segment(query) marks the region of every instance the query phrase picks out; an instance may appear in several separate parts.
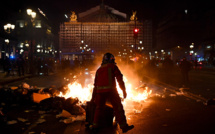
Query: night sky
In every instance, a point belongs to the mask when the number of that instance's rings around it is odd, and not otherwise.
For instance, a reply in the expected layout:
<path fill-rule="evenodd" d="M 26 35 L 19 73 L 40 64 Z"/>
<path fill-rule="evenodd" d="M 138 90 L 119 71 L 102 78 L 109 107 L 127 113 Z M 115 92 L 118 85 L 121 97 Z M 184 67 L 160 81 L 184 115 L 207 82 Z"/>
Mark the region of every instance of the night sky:
<path fill-rule="evenodd" d="M 154 20 L 156 23 L 160 18 L 161 20 L 162 16 L 169 12 L 176 10 L 182 10 L 186 9 L 191 10 L 196 12 L 200 12 L 208 8 L 213 8 L 214 3 L 210 0 L 210 1 L 206 0 L 202 1 L 190 0 L 156 0 L 158 1 L 152 0 L 104 0 L 105 4 L 129 15 L 129 17 L 132 13 L 132 9 L 137 11 L 137 16 L 139 20 L 150 19 Z M 3 3 L 5 3 L 0 5 L 0 15 L 1 19 L 0 21 L 2 21 L 6 22 L 10 17 L 9 17 L 11 12 L 18 12 L 20 8 L 21 9 L 25 9 L 29 7 L 36 7 L 41 9 L 53 23 L 54 25 L 58 27 L 60 23 L 65 21 L 64 13 L 69 15 L 70 11 L 74 11 L 78 14 L 98 5 L 103 1 L 101 0 L 46 0 L 36 0 L 32 1 L 26 0 L 8 0 L 3 2 Z"/>

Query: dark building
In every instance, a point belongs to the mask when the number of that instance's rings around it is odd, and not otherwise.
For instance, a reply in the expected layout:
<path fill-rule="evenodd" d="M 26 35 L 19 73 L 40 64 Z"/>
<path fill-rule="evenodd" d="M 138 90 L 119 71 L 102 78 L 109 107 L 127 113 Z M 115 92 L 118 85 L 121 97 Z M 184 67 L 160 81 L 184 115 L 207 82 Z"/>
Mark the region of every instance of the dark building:
<path fill-rule="evenodd" d="M 3 31 L 1 31 L 1 36 L 3 40 L 8 38 L 9 42 L 10 43 L 4 44 L 0 45 L 2 46 L 9 46 L 9 48 L 11 48 L 6 50 L 4 55 L 10 56 L 13 57 L 16 55 L 21 54 L 25 56 L 27 58 L 32 54 L 33 57 L 55 56 L 56 50 L 56 45 L 54 42 L 54 34 L 53 34 L 50 22 L 44 13 L 39 8 L 35 9 L 28 10 L 29 11 L 27 14 L 27 9 L 20 10 L 16 12 L 11 13 L 11 15 L 10 20 L 6 21 L 5 22 Z M 1 47 L 1 53 L 5 51 Z M 9 25 L 13 25 L 14 28 L 10 28 L 12 27 Z M 3 42 L 2 40 L 1 43 Z"/>
<path fill-rule="evenodd" d="M 215 12 L 214 8 L 210 8 L 210 6 L 201 5 L 195 6 L 197 7 L 192 6 L 192 8 L 182 8 L 174 10 L 168 13 L 159 21 L 156 34 L 157 34 L 156 39 L 156 46 L 155 51 L 161 52 L 160 51 L 160 50 L 164 50 L 173 56 L 173 60 L 174 59 L 180 58 L 184 56 L 190 57 L 188 58 L 192 60 L 198 59 L 199 60 L 209 60 L 214 50 L 215 38 L 215 32 L 214 28 L 215 20 L 214 18 Z M 176 53 L 180 53 L 179 55 Z"/>
<path fill-rule="evenodd" d="M 30 14 L 29 16 L 26 11 L 27 10 L 20 10 L 18 17 L 16 21 L 16 27 L 15 32 L 16 30 L 16 36 L 19 41 L 18 48 L 19 53 L 29 53 L 29 52 L 34 54 L 34 56 L 46 56 L 48 55 L 53 57 L 55 55 L 56 51 L 56 46 L 54 43 L 54 35 L 49 21 L 45 14 L 38 8 L 39 9 L 35 9 L 34 11 L 36 13 L 36 17 L 34 18 L 31 13 Z M 31 12 L 33 12 L 33 11 L 34 10 L 30 11 Z"/>

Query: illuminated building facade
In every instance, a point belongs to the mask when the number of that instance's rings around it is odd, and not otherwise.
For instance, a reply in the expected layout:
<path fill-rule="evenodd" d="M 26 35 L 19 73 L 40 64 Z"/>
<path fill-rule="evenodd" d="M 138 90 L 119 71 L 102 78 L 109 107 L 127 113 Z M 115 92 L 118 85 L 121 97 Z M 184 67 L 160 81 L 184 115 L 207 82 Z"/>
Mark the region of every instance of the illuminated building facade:
<path fill-rule="evenodd" d="M 31 54 L 35 57 L 54 57 L 56 54 L 56 46 L 54 42 L 54 35 L 52 31 L 52 28 L 48 19 L 44 13 L 38 8 L 39 9 L 34 9 L 34 10 L 36 14 L 35 18 L 32 18 L 32 16 L 27 14 L 25 10 L 20 10 L 19 14 L 17 15 L 16 24 L 16 37 L 19 41 L 18 45 L 17 46 L 17 52 L 24 55 L 25 56 L 29 56 L 31 52 Z"/>
<path fill-rule="evenodd" d="M 71 56 L 82 54 L 91 54 L 95 53 L 97 54 L 105 52 L 111 52 L 118 55 L 132 55 L 134 52 L 134 50 L 141 52 L 147 49 L 150 49 L 152 45 L 145 45 L 144 36 L 144 23 L 138 21 L 131 17 L 129 21 L 127 19 L 127 15 L 116 10 L 108 6 L 101 4 L 101 5 L 93 8 L 85 12 L 81 13 L 76 16 L 73 11 L 70 18 L 70 22 L 65 22 L 60 25 L 59 40 L 60 47 L 61 53 L 62 58 L 75 58 Z M 138 35 L 137 39 L 134 39 L 134 35 L 133 31 L 135 27 L 139 29 Z M 136 50 L 135 48 L 136 45 Z"/>

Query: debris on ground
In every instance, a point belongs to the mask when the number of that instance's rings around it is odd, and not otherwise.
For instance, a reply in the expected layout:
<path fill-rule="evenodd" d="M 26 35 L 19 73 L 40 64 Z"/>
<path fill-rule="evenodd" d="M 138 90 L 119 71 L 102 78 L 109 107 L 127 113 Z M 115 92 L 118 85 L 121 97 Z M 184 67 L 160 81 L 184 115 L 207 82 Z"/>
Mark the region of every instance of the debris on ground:
<path fill-rule="evenodd" d="M 10 125 L 16 124 L 18 122 L 15 120 L 10 120 L 12 121 L 8 121 L 7 124 Z"/>
<path fill-rule="evenodd" d="M 0 104 L 1 111 L 6 110 L 7 112 L 7 107 L 12 107 L 15 103 L 17 106 L 24 105 L 31 105 L 36 107 L 34 108 L 38 108 L 38 114 L 42 115 L 41 116 L 35 123 L 40 124 L 46 122 L 46 121 L 42 116 L 47 113 L 51 111 L 56 111 L 55 114 L 58 113 L 55 118 L 59 118 L 61 122 L 63 122 L 66 124 L 72 123 L 76 121 L 85 121 L 86 119 L 86 111 L 85 111 L 83 103 L 80 103 L 79 99 L 70 97 L 70 98 L 61 97 L 57 96 L 60 94 L 60 89 L 56 89 L 56 87 L 54 86 L 47 88 L 39 89 L 35 86 L 31 86 L 26 83 L 23 83 L 23 84 L 17 87 L 10 87 L 12 88 L 6 87 L 8 88 L 2 87 L 0 89 L 0 98 L 1 106 Z M 25 123 L 26 125 L 30 125 L 30 124 L 27 119 L 19 117 L 20 118 L 14 119 L 16 120 L 5 121 L 6 124 L 10 125 L 18 123 L 18 121 L 21 122 Z M 23 112 L 29 113 L 33 110 L 27 109 Z M 34 132 L 30 132 L 31 134 L 36 133 Z M 2 119 L 3 117 L 3 111 L 2 113 Z"/>
<path fill-rule="evenodd" d="M 19 121 L 24 122 L 28 121 L 28 119 L 20 118 L 20 117 L 16 119 Z"/>

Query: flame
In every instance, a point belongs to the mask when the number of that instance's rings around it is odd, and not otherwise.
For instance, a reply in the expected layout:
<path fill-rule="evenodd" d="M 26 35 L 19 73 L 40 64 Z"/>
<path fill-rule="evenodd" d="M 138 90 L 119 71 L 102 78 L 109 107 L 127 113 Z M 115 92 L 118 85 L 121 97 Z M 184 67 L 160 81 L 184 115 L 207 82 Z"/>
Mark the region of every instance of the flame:
<path fill-rule="evenodd" d="M 146 101 L 146 100 L 150 95 L 152 92 L 152 90 L 148 90 L 148 87 L 144 86 L 142 87 L 134 88 L 132 84 L 128 82 L 127 78 L 124 75 L 124 80 L 126 88 L 127 96 L 127 98 L 125 99 L 121 99 L 123 100 L 123 104 L 125 108 L 134 109 L 127 105 L 134 104 L 131 102 L 137 102 Z M 67 88 L 66 86 L 67 90 L 63 95 L 62 91 L 59 96 L 67 98 L 74 97 L 72 98 L 76 98 L 76 97 L 83 103 L 87 101 L 90 101 L 92 96 L 92 91 L 94 86 L 93 83 L 91 83 L 86 86 L 82 87 L 82 85 L 77 81 L 74 82 L 69 84 L 68 83 Z M 121 88 L 120 90 L 119 86 L 117 82 L 117 89 L 119 94 L 121 98 L 123 98 L 123 94 Z"/>
<path fill-rule="evenodd" d="M 135 61 L 139 60 L 139 56 L 138 58 L 137 56 L 132 58 L 129 60 Z"/>
<path fill-rule="evenodd" d="M 93 84 L 89 84 L 85 87 L 82 87 L 82 85 L 76 81 L 75 82 L 71 84 L 71 83 L 67 85 L 68 90 L 67 91 L 64 95 L 61 91 L 59 96 L 63 97 L 67 98 L 66 99 L 71 97 L 76 98 L 78 98 L 81 102 L 85 102 L 91 100 L 92 94 Z"/>
<path fill-rule="evenodd" d="M 128 82 L 127 78 L 125 77 L 124 76 L 124 80 L 126 88 L 127 96 L 126 100 L 133 101 L 142 102 L 140 101 L 145 101 L 149 96 L 152 92 L 152 90 L 149 90 L 148 92 L 148 87 L 144 86 L 146 87 L 140 87 L 136 88 L 132 87 L 132 84 Z M 119 86 L 117 82 L 117 89 L 121 97 L 123 97 L 123 95 L 122 91 Z"/>

